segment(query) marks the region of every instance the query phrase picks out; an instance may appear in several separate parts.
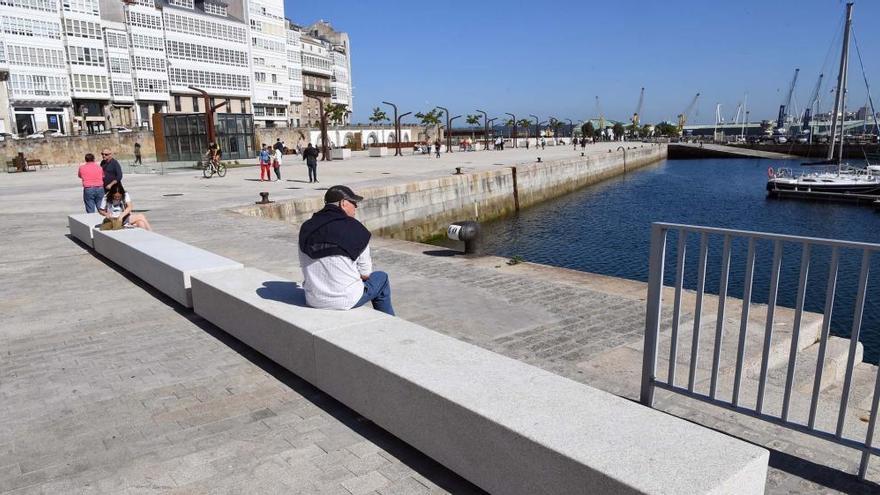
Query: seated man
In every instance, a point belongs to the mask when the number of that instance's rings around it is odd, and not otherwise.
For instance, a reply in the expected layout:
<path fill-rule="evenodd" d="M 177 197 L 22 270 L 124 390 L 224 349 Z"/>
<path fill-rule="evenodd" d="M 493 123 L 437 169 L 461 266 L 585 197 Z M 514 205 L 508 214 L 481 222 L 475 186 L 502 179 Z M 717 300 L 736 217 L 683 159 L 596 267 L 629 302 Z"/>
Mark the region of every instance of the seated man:
<path fill-rule="evenodd" d="M 299 234 L 299 257 L 304 279 L 303 286 L 307 304 L 313 308 L 346 310 L 358 307 L 370 301 L 374 309 L 391 315 L 395 315 L 391 302 L 390 285 L 386 272 L 372 271 L 369 243 L 371 234 L 361 223 L 354 218 L 358 202 L 363 199 L 346 186 L 337 185 L 329 188 L 324 197 L 325 207 L 302 224 Z"/>

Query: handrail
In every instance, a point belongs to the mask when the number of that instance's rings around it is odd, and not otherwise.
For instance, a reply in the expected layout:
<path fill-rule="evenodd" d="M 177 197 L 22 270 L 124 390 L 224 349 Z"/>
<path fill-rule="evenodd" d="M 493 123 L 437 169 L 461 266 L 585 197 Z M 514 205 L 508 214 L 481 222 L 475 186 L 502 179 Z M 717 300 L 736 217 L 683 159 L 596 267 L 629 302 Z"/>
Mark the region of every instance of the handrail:
<path fill-rule="evenodd" d="M 645 334 L 640 403 L 653 408 L 655 388 L 682 395 L 861 451 L 858 477 L 864 480 L 871 454 L 880 455 L 880 450 L 872 445 L 880 404 L 880 374 L 874 377 L 872 401 L 866 436 L 861 440 L 844 437 L 844 429 L 853 383 L 853 376 L 867 294 L 871 255 L 880 251 L 880 244 L 721 228 L 658 222 L 652 224 Z M 834 431 L 822 431 L 815 424 L 837 284 L 842 249 L 855 250 L 861 253 L 857 290 L 853 306 L 852 323 L 843 383 Z M 816 246 L 831 247 L 824 311 L 818 345 L 818 354 L 810 395 L 809 420 L 804 425 L 791 419 L 795 368 L 798 357 L 801 327 L 813 251 Z M 781 366 L 786 371 L 780 415 L 776 416 L 765 411 L 765 398 L 770 372 L 769 360 L 779 293 L 782 262 L 787 244 L 800 246 L 800 266 L 788 354 Z M 757 394 L 754 398 L 754 407 L 743 406 L 741 385 L 744 374 L 744 360 L 757 252 L 755 242 L 759 240 L 772 241 L 772 252 L 766 318 L 764 324 Z M 743 292 L 731 400 L 718 398 L 718 381 L 722 358 L 722 342 L 733 242 L 736 238 L 748 241 L 743 278 Z M 708 395 L 696 389 L 703 307 L 710 236 L 721 236 L 723 240 L 719 278 L 718 303 L 712 352 L 711 375 Z M 673 305 L 668 369 L 665 380 L 657 377 L 667 243 L 669 231 L 677 232 Z M 682 297 L 689 236 L 700 237 L 696 269 L 697 279 L 692 340 L 689 356 L 679 356 L 678 349 L 681 327 Z M 687 383 L 676 384 L 676 366 L 688 365 Z"/>

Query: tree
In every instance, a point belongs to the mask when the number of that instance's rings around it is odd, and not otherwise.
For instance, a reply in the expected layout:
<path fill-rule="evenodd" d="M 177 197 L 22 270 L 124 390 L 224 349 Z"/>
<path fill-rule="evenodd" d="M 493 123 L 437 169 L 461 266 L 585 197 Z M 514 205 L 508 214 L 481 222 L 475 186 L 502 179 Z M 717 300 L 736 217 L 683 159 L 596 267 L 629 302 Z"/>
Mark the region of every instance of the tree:
<path fill-rule="evenodd" d="M 671 137 L 675 137 L 679 136 L 679 130 L 678 126 L 667 122 L 661 122 L 655 126 L 655 134 L 660 136 Z"/>
<path fill-rule="evenodd" d="M 612 129 L 615 139 L 618 139 L 624 136 L 625 131 L 624 126 L 620 123 L 618 122 L 613 125 Z"/>
<path fill-rule="evenodd" d="M 441 119 L 443 115 L 443 111 L 435 108 L 425 113 L 420 112 L 415 114 L 415 117 L 421 120 L 422 125 L 426 126 L 426 132 L 428 127 L 433 126 L 437 126 L 437 137 L 439 140 L 440 133 L 439 129 L 440 127 Z"/>
<path fill-rule="evenodd" d="M 640 135 L 646 137 L 650 137 L 653 135 L 654 131 L 653 127 L 649 124 L 646 124 L 641 127 Z"/>
<path fill-rule="evenodd" d="M 627 131 L 631 137 L 636 138 L 640 137 L 639 136 L 639 132 L 640 128 L 633 122 L 627 126 Z"/>
<path fill-rule="evenodd" d="M 327 116 L 328 120 L 336 124 L 341 123 L 348 112 L 347 105 L 343 104 L 336 103 L 332 103 L 324 106 L 325 113 Z"/>
<path fill-rule="evenodd" d="M 583 137 L 591 138 L 595 136 L 596 131 L 591 121 L 587 121 L 586 123 L 581 126 L 581 130 Z"/>
<path fill-rule="evenodd" d="M 524 128 L 526 131 L 526 138 L 530 137 L 529 136 L 529 132 L 531 124 L 532 126 L 532 121 L 531 121 L 527 119 L 520 119 L 517 123 L 518 127 L 520 128 Z"/>
<path fill-rule="evenodd" d="M 372 114 L 368 119 L 375 124 L 385 121 L 389 121 L 390 120 L 387 115 L 386 112 L 382 111 L 380 107 L 375 107 Z"/>
<path fill-rule="evenodd" d="M 477 114 L 470 114 L 466 116 L 466 123 L 473 127 L 472 132 L 472 140 L 475 140 L 474 131 L 480 124 L 481 116 Z"/>

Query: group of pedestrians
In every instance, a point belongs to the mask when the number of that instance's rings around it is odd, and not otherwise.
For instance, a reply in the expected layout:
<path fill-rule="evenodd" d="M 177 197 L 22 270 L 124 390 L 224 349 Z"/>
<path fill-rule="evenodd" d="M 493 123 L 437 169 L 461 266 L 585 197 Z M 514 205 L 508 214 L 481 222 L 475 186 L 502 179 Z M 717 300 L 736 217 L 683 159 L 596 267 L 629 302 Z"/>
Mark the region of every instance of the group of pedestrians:
<path fill-rule="evenodd" d="M 281 181 L 281 169 L 285 147 L 279 138 L 273 146 L 262 144 L 258 157 L 260 169 L 260 181 L 273 181 L 270 171 L 274 170 L 275 177 L 275 181 Z M 301 150 L 302 159 L 306 162 L 309 179 L 309 183 L 318 183 L 317 174 L 317 159 L 319 155 L 318 149 L 309 143 L 306 148 Z"/>
<path fill-rule="evenodd" d="M 101 230 L 114 230 L 129 227 L 138 227 L 147 230 L 152 230 L 150 225 L 144 214 L 133 213 L 133 205 L 130 194 L 125 190 L 122 184 L 123 172 L 121 165 L 113 156 L 113 151 L 106 147 L 101 153 L 101 162 L 97 162 L 93 153 L 87 153 L 84 158 L 84 162 L 78 167 L 78 176 L 81 180 L 83 189 L 83 200 L 86 213 L 99 213 L 104 219 L 101 225 Z"/>

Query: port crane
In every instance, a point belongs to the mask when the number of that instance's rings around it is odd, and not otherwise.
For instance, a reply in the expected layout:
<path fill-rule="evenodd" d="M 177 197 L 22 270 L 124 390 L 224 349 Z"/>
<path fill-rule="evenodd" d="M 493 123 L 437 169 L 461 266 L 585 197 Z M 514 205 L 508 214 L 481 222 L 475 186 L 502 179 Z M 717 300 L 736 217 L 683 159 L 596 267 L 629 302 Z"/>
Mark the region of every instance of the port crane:
<path fill-rule="evenodd" d="M 819 77 L 804 112 L 802 122 L 802 129 L 810 129 L 810 133 L 812 134 L 812 130 L 811 125 L 814 108 L 816 113 L 819 113 L 820 94 L 821 86 L 824 74 L 820 73 Z"/>
<path fill-rule="evenodd" d="M 686 123 L 698 100 L 700 93 L 696 93 L 696 94 L 683 112 L 677 116 L 678 122 L 678 128 L 679 134 L 681 134 Z"/>
<path fill-rule="evenodd" d="M 799 73 L 799 68 L 796 68 L 794 75 L 790 84 L 785 102 L 780 106 L 777 121 L 777 131 L 780 135 L 785 133 L 785 121 L 787 116 L 787 112 L 790 108 L 793 95 L 796 85 Z"/>
<path fill-rule="evenodd" d="M 644 87 L 642 87 L 640 93 L 638 103 L 635 111 L 633 114 L 631 121 L 633 128 L 633 132 L 634 136 L 638 136 L 639 130 L 640 120 L 640 116 L 643 104 L 644 98 Z"/>

